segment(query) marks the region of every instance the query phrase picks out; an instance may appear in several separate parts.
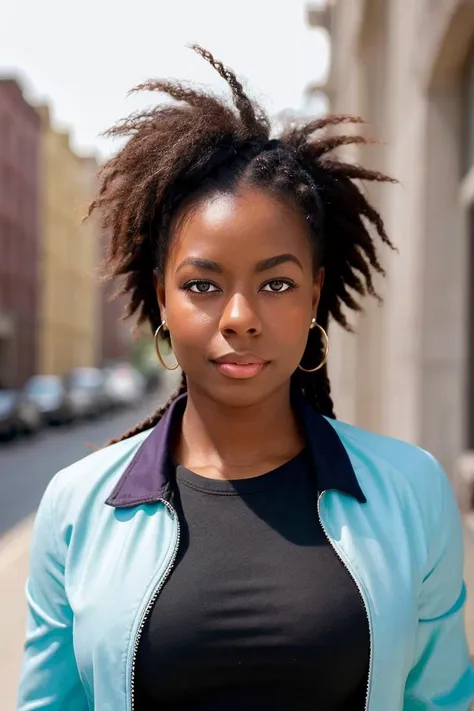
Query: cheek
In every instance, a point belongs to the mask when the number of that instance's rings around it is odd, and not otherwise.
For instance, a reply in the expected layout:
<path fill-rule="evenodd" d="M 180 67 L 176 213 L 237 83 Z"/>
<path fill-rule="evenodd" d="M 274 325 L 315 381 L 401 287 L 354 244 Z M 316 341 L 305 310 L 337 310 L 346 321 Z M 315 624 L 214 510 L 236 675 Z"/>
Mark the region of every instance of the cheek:
<path fill-rule="evenodd" d="M 167 296 L 167 322 L 174 344 L 178 347 L 199 347 L 200 341 L 208 339 L 215 329 L 216 316 L 209 308 L 205 309 L 204 304 L 200 305 L 195 299 L 191 300 L 186 292 L 174 288 Z"/>
<path fill-rule="evenodd" d="M 304 349 L 308 335 L 312 317 L 311 310 L 311 304 L 306 305 L 300 303 L 292 305 L 288 304 L 283 308 L 278 309 L 278 313 L 272 318 L 268 320 L 269 328 L 273 335 L 275 340 L 277 340 L 282 351 L 290 352 L 299 351 Z"/>
<path fill-rule="evenodd" d="M 265 313 L 265 320 L 270 328 L 275 332 L 287 335 L 296 340 L 306 337 L 308 331 L 311 324 L 311 320 L 313 315 L 312 294 L 311 289 L 302 286 L 292 292 L 276 296 L 271 296 L 264 300 L 263 309 Z"/>

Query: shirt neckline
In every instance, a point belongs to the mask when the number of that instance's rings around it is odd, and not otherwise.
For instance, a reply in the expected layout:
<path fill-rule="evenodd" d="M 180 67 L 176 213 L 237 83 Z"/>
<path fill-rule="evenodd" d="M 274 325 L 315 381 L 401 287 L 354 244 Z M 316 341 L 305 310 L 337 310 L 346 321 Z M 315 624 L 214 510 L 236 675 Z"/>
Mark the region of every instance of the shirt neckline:
<path fill-rule="evenodd" d="M 227 480 L 213 479 L 202 476 L 182 465 L 176 465 L 176 478 L 178 483 L 190 488 L 210 495 L 237 496 L 244 494 L 258 493 L 279 485 L 286 480 L 288 476 L 294 476 L 295 470 L 304 471 L 307 466 L 306 458 L 307 454 L 305 447 L 296 456 L 274 469 L 247 479 Z"/>

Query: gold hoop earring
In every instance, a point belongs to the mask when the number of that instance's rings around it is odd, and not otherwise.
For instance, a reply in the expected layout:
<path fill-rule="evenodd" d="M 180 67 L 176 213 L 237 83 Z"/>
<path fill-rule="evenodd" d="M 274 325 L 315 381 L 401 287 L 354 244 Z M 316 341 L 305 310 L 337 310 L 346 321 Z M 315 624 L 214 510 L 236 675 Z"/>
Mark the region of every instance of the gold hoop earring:
<path fill-rule="evenodd" d="M 317 371 L 324 367 L 328 360 L 329 348 L 329 339 L 327 333 L 321 325 L 317 323 L 315 318 L 313 318 L 310 328 L 312 329 L 316 326 L 320 331 L 323 337 L 324 345 L 324 354 L 322 362 L 316 367 L 311 369 L 307 369 L 299 365 L 298 368 L 302 371 L 308 373 L 312 373 Z"/>
<path fill-rule="evenodd" d="M 178 361 L 174 367 L 169 367 L 165 362 L 161 354 L 159 346 L 159 336 L 162 329 L 163 331 L 167 330 L 166 321 L 163 321 L 157 329 L 154 335 L 154 341 L 155 351 L 157 355 L 159 361 L 164 368 L 169 371 L 175 371 L 179 366 Z"/>

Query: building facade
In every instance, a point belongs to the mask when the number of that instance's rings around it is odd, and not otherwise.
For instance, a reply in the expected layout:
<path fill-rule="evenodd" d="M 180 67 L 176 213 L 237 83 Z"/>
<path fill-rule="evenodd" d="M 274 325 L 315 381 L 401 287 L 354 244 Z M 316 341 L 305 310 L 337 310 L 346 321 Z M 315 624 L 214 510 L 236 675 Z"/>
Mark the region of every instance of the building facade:
<path fill-rule="evenodd" d="M 56 129 L 53 125 L 47 107 L 38 107 L 38 113 L 41 117 L 42 221 L 42 245 L 40 263 L 41 285 L 41 312 L 40 319 L 39 370 L 44 373 L 63 374 L 74 367 L 95 365 L 99 357 L 100 319 L 100 290 L 96 273 L 100 255 L 100 245 L 94 221 L 82 221 L 94 189 L 97 166 L 95 159 L 79 157 L 71 148 L 68 132 Z"/>
<path fill-rule="evenodd" d="M 102 295 L 102 322 L 100 346 L 100 351 L 101 363 L 105 365 L 114 361 L 127 360 L 130 358 L 132 343 L 132 339 L 131 332 L 133 325 L 132 321 L 123 321 L 122 318 L 125 307 L 125 300 L 122 298 L 114 298 L 115 287 L 108 282 L 103 288 Z"/>
<path fill-rule="evenodd" d="M 38 259 L 40 238 L 38 160 L 40 133 L 40 122 L 34 110 L 25 99 L 18 83 L 13 79 L 2 79 L 0 83 L 0 387 L 20 387 L 35 370 L 37 349 L 38 278 Z"/>
<path fill-rule="evenodd" d="M 326 89 L 333 112 L 356 113 L 369 121 L 369 132 L 385 144 L 349 151 L 350 156 L 399 179 L 399 186 L 368 186 L 369 193 L 383 214 L 388 232 L 398 247 L 399 253 L 382 252 L 388 276 L 380 286 L 385 303 L 382 309 L 373 302 L 356 322 L 356 338 L 334 327 L 331 332 L 331 376 L 339 416 L 367 428 L 417 443 L 435 453 L 456 483 L 463 507 L 474 507 L 472 450 L 474 445 L 474 4 L 468 0 L 331 0 L 324 9 L 308 8 L 309 24 L 328 28 L 332 44 L 331 68 Z"/>

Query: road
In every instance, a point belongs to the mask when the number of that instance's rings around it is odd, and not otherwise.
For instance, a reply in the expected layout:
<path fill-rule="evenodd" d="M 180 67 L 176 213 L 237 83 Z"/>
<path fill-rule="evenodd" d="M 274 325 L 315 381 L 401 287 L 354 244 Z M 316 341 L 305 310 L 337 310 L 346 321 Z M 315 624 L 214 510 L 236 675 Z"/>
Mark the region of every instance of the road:
<path fill-rule="evenodd" d="M 76 424 L 69 427 L 49 429 L 32 438 L 22 439 L 12 443 L 0 443 L 0 536 L 35 511 L 48 482 L 57 471 L 92 452 L 96 448 L 102 446 L 110 439 L 120 434 L 146 417 L 164 401 L 176 387 L 176 378 L 166 376 L 161 388 L 155 396 L 149 396 L 138 407 L 115 413 L 99 420 Z"/>

